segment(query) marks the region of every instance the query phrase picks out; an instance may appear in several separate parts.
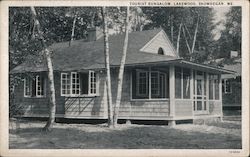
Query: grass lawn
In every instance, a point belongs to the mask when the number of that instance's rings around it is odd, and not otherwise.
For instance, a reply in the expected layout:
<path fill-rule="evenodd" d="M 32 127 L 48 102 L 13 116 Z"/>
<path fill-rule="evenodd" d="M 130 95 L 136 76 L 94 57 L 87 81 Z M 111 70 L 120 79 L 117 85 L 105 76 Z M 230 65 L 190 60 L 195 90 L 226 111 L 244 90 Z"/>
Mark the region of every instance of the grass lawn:
<path fill-rule="evenodd" d="M 94 125 L 88 124 L 67 124 L 57 123 L 55 124 L 52 132 L 45 133 L 40 130 L 45 124 L 45 122 L 39 121 L 25 121 L 20 123 L 20 129 L 16 130 L 13 124 L 10 126 L 9 135 L 10 149 L 80 149 L 104 149 L 108 148 L 117 149 L 128 149 L 132 148 L 147 149 L 184 149 L 182 148 L 191 149 L 241 149 L 241 121 L 227 121 L 215 123 L 210 123 L 205 125 L 183 124 L 177 125 L 173 128 L 165 125 L 139 125 L 133 124 L 129 125 L 121 124 L 117 128 L 113 129 L 106 128 L 106 124 L 98 124 Z"/>

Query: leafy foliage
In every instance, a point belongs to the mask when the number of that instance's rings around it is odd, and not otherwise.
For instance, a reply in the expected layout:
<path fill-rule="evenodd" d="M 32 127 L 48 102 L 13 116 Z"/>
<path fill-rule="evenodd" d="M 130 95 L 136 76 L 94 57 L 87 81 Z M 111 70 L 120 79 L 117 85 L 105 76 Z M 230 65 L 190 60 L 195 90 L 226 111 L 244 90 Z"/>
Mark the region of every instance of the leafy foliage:
<path fill-rule="evenodd" d="M 226 19 L 225 23 L 223 20 L 222 23 L 224 24 L 225 28 L 221 33 L 221 37 L 220 38 L 215 45 L 215 46 L 218 51 L 218 53 L 214 54 L 213 55 L 217 58 L 223 57 L 230 58 L 230 51 L 238 51 L 239 55 L 241 55 L 241 39 L 242 35 L 241 26 L 241 19 L 242 15 L 241 11 L 241 7 L 231 7 L 229 11 L 226 15 Z"/>
<path fill-rule="evenodd" d="M 71 32 L 73 23 L 73 19 L 72 14 L 76 14 L 77 18 L 75 32 L 75 39 L 80 39 L 85 38 L 86 34 L 86 28 L 90 25 L 92 18 L 93 11 L 97 11 L 92 7 L 76 7 L 72 8 L 68 7 L 39 7 L 37 9 L 39 21 L 40 21 L 46 41 L 46 45 L 50 45 L 56 42 L 69 41 L 71 36 Z M 9 10 L 9 24 L 9 35 L 10 57 L 10 69 L 23 62 L 28 55 L 35 55 L 39 56 L 39 52 L 41 52 L 42 46 L 38 38 L 34 38 L 36 32 L 34 29 L 34 25 L 29 7 L 11 7 Z M 96 25 L 100 24 L 100 20 L 95 16 Z"/>
<path fill-rule="evenodd" d="M 199 17 L 199 24 L 196 44 L 194 49 L 197 52 L 192 56 L 195 56 L 195 62 L 203 62 L 207 57 L 213 51 L 210 46 L 213 41 L 213 36 L 211 33 L 214 28 L 214 24 L 213 24 L 212 20 L 214 13 L 212 8 L 204 7 L 168 7 L 170 8 L 164 7 L 143 7 L 142 10 L 152 22 L 145 26 L 145 29 L 152 29 L 158 27 L 162 27 L 170 38 L 171 36 L 171 24 L 173 28 L 173 39 L 172 44 L 176 45 L 179 27 L 182 22 L 184 26 L 187 33 L 186 34 L 190 46 L 192 45 L 195 28 L 198 19 Z M 182 34 L 180 42 L 180 56 L 188 59 L 191 57 L 189 53 Z M 196 53 L 201 51 L 202 53 Z M 207 52 L 203 53 L 202 51 Z"/>

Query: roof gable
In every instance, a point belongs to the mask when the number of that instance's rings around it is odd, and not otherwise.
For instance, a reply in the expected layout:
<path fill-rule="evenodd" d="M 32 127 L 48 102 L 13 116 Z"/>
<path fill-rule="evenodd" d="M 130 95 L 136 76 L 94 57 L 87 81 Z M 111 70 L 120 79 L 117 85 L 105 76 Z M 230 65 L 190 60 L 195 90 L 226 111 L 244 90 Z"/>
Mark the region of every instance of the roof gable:
<path fill-rule="evenodd" d="M 144 52 L 158 54 L 158 50 L 161 49 L 162 49 L 164 54 L 162 55 L 173 56 L 178 57 L 177 53 L 171 42 L 166 34 L 162 29 L 158 34 L 157 34 L 147 43 L 139 50 Z"/>

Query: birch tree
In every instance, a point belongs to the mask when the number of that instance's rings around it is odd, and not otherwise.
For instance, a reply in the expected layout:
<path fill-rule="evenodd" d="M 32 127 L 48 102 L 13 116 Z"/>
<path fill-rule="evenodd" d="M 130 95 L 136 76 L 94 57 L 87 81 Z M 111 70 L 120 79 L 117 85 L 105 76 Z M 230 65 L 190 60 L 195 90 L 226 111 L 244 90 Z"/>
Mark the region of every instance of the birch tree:
<path fill-rule="evenodd" d="M 45 131 L 50 131 L 52 127 L 55 120 L 56 106 L 55 92 L 54 83 L 53 67 L 51 57 L 51 53 L 52 53 L 48 48 L 45 42 L 45 39 L 44 39 L 39 20 L 38 20 L 36 11 L 34 7 L 30 7 L 34 22 L 34 30 L 36 27 L 38 34 L 38 38 L 39 38 L 44 49 L 43 52 L 45 56 L 47 62 L 48 74 L 49 92 L 49 118 L 44 128 Z"/>
<path fill-rule="evenodd" d="M 181 36 L 182 22 L 181 21 L 179 28 L 177 40 L 176 51 L 177 49 L 177 53 L 180 57 L 179 52 L 180 38 Z"/>
<path fill-rule="evenodd" d="M 111 127 L 109 128 L 114 127 L 113 114 L 112 94 L 111 89 L 111 82 L 110 69 L 109 52 L 109 46 L 108 33 L 108 29 L 107 12 L 105 5 L 104 7 L 102 7 L 101 11 L 103 19 L 103 24 L 104 42 L 104 51 L 105 59 L 106 77 L 107 93 L 108 111 L 108 126 Z"/>
<path fill-rule="evenodd" d="M 214 51 L 214 46 L 211 45 L 215 42 L 213 39 L 212 30 L 214 29 L 214 25 L 213 21 L 214 15 L 213 9 L 208 7 L 142 7 L 142 11 L 151 22 L 144 26 L 145 29 L 152 29 L 161 27 L 168 34 L 179 53 L 179 56 L 188 59 L 192 58 L 193 61 L 198 62 L 202 62 L 207 60 L 208 55 Z M 181 35 L 181 39 L 180 37 L 179 29 L 182 22 Z M 199 15 L 198 28 L 197 25 L 197 13 Z M 195 36 L 195 42 L 193 41 Z"/>
<path fill-rule="evenodd" d="M 127 50 L 128 46 L 128 35 L 129 29 L 128 31 L 129 27 L 129 7 L 127 7 L 126 17 L 125 26 L 125 35 L 123 47 L 123 51 L 120 65 L 118 77 L 118 81 L 117 94 L 115 106 L 114 111 L 114 126 L 116 126 L 118 121 L 119 111 L 119 109 L 121 102 L 122 88 L 124 71 L 124 67 L 126 59 Z"/>

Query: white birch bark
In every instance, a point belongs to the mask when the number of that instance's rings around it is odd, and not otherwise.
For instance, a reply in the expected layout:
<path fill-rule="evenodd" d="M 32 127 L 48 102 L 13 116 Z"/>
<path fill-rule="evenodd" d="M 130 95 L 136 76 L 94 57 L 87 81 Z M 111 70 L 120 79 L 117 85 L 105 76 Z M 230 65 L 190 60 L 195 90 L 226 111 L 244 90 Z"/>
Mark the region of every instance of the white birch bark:
<path fill-rule="evenodd" d="M 48 71 L 48 75 L 49 91 L 49 118 L 44 128 L 45 131 L 50 131 L 53 125 L 55 120 L 56 106 L 55 92 L 54 83 L 53 67 L 51 57 L 51 52 L 48 48 L 45 42 L 45 40 L 41 31 L 41 28 L 39 20 L 38 21 L 36 11 L 34 7 L 29 7 L 31 8 L 31 12 L 35 23 L 36 28 L 37 26 L 38 34 L 44 49 L 44 53 L 46 58 Z"/>
<path fill-rule="evenodd" d="M 127 50 L 128 46 L 128 33 L 129 29 L 128 31 L 129 19 L 129 7 L 127 7 L 126 19 L 125 26 L 125 35 L 123 49 L 122 57 L 121 61 L 120 66 L 118 77 L 118 81 L 117 94 L 115 106 L 114 113 L 114 126 L 116 126 L 118 121 L 119 111 L 120 106 L 121 102 L 122 89 L 123 79 L 124 71 L 124 67 L 126 59 Z"/>
<path fill-rule="evenodd" d="M 107 14 L 106 7 L 102 7 L 103 26 L 104 38 L 104 48 L 105 60 L 106 76 L 107 92 L 108 110 L 108 125 L 109 127 L 113 127 L 114 126 L 113 115 L 113 107 L 112 100 L 111 83 L 110 69 L 109 52 L 109 45 L 108 36 L 107 19 Z"/>

